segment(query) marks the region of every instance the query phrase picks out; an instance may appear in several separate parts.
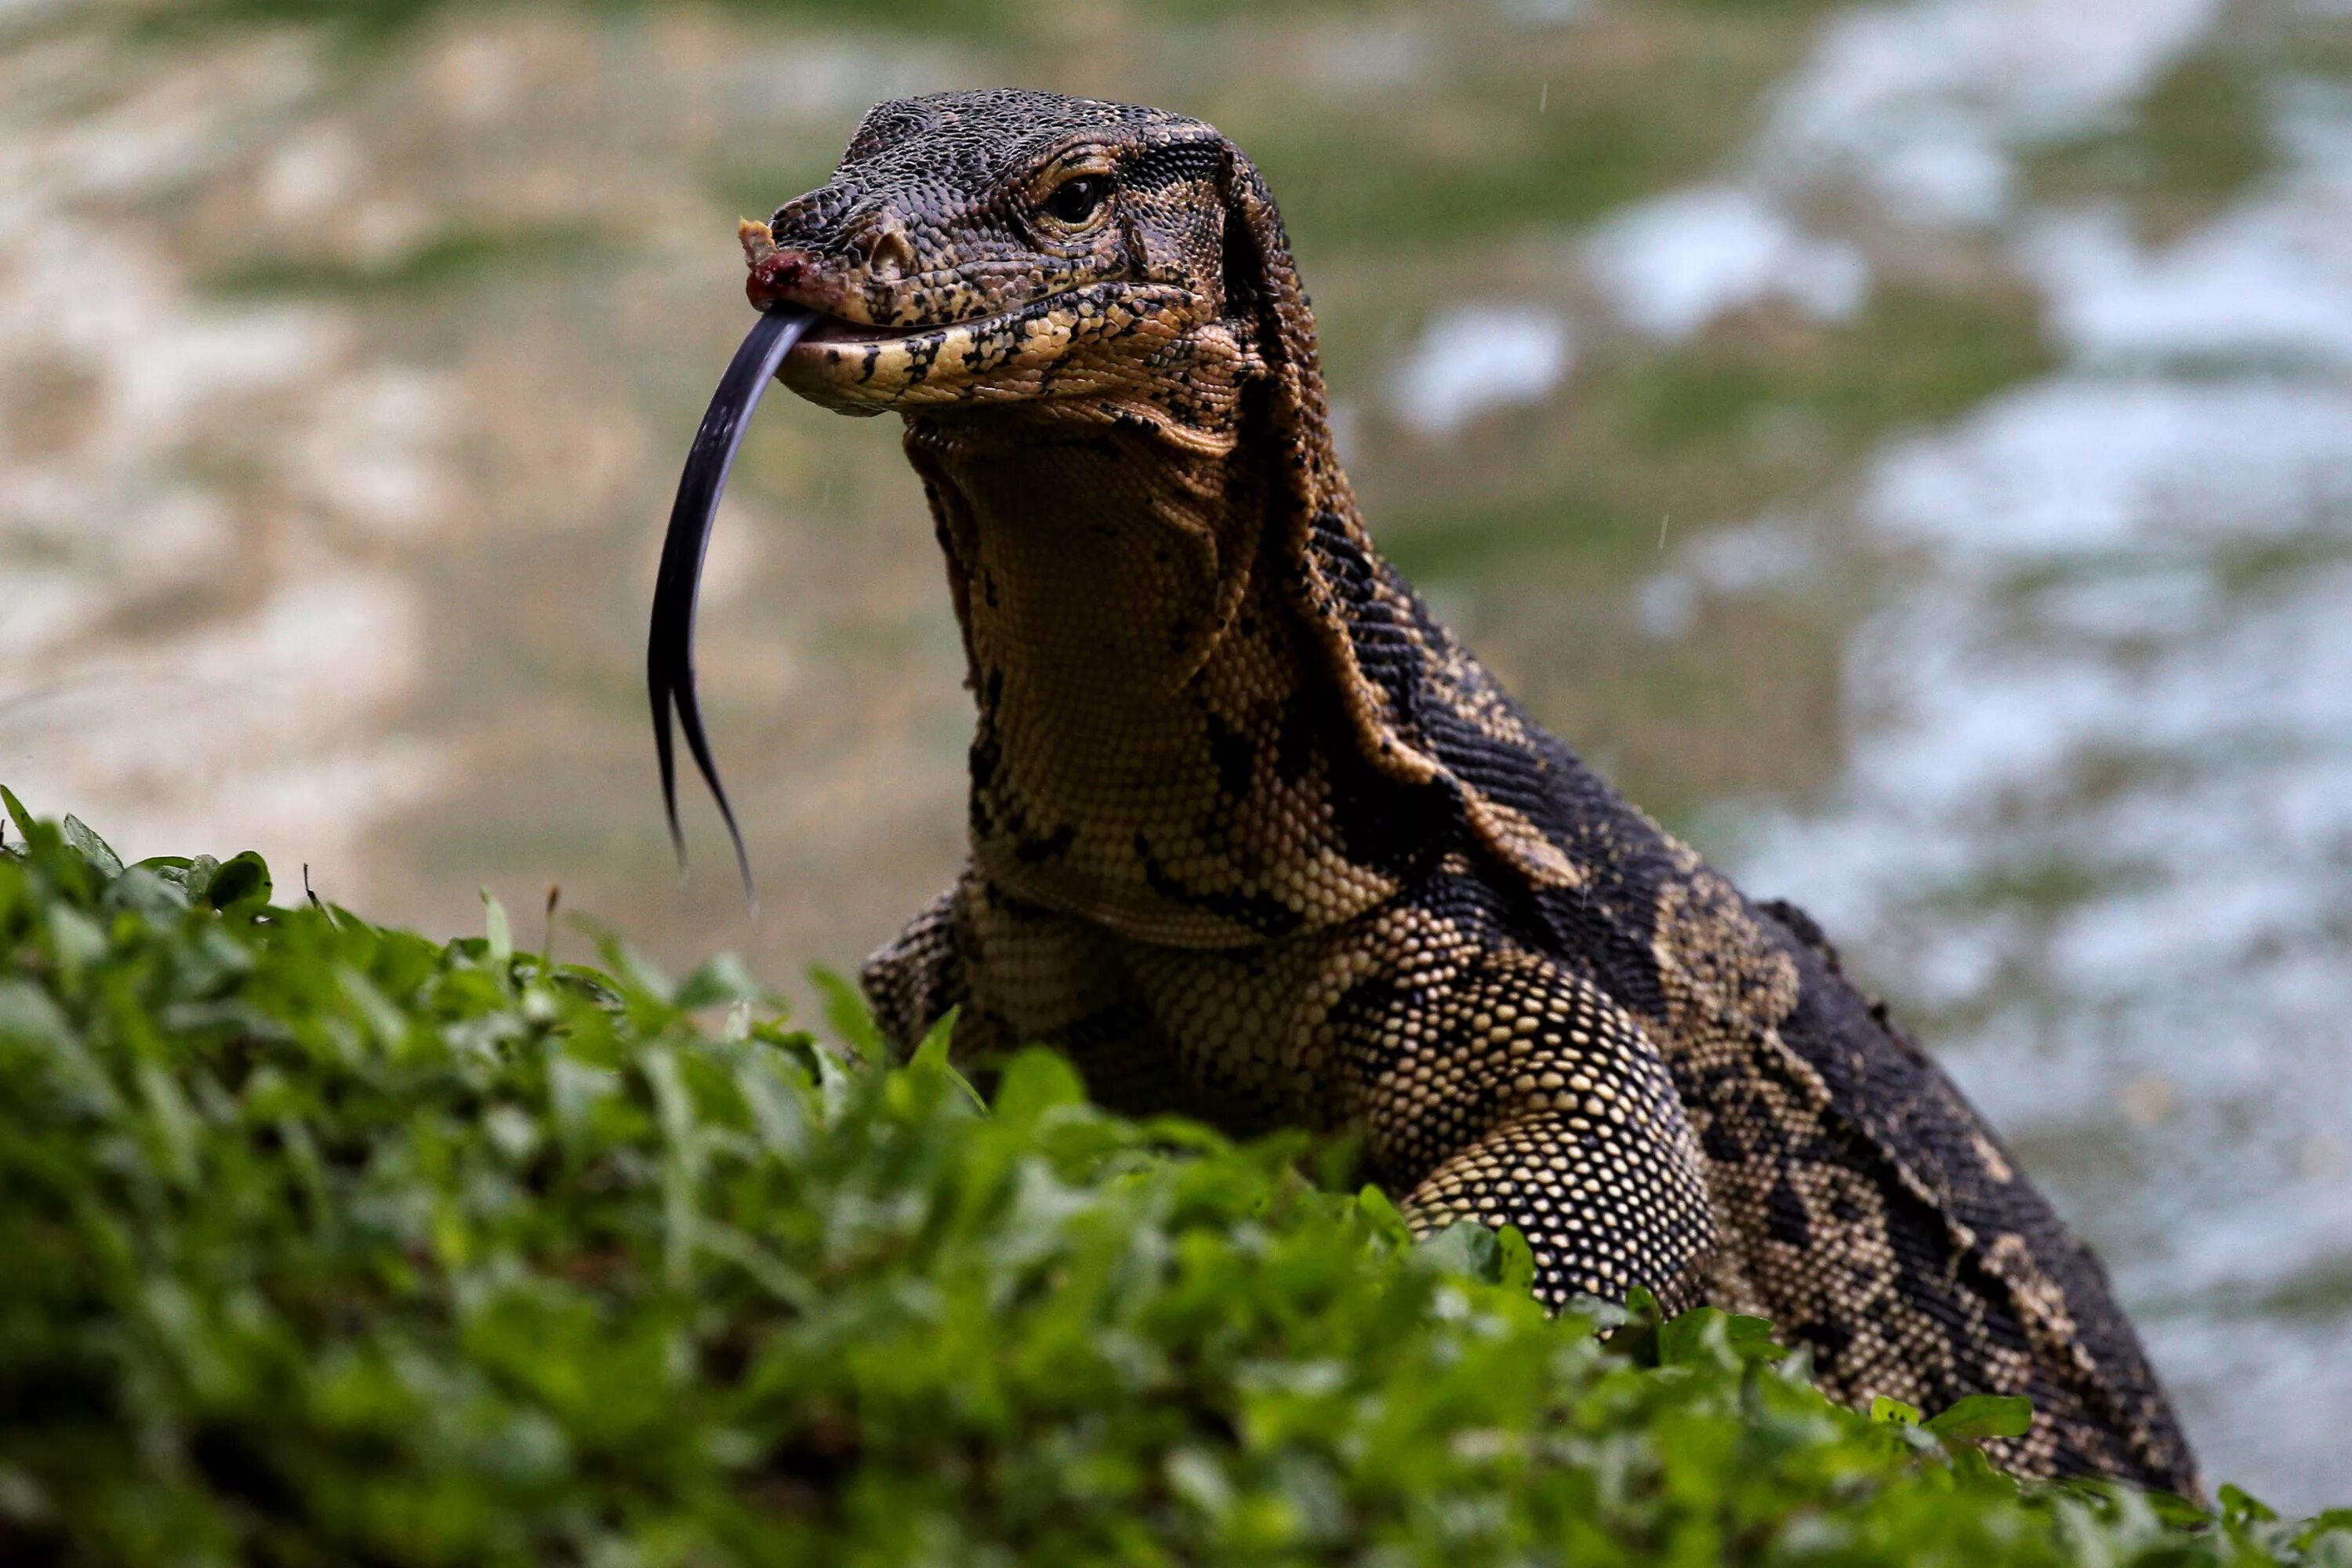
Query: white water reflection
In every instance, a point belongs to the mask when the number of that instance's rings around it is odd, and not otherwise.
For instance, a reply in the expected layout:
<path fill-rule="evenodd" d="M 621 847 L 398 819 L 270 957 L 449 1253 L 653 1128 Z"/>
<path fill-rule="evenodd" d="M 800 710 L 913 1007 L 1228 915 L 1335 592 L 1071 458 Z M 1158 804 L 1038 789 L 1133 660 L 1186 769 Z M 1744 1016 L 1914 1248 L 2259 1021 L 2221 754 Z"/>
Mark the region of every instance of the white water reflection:
<path fill-rule="evenodd" d="M 1870 284 L 1869 264 L 1854 244 L 1806 234 L 1782 213 L 1748 191 L 1722 186 L 1674 193 L 1622 210 L 1601 225 L 1586 244 L 1587 268 L 1621 318 L 1644 333 L 1669 340 L 1685 338 L 1719 315 L 1771 299 L 1784 299 L 1818 321 L 1850 319 L 1866 300 Z"/>
<path fill-rule="evenodd" d="M 1967 564 L 1999 573 L 2106 551 L 2212 550 L 2225 543 L 2283 540 L 2322 523 L 2352 492 L 2352 390 L 2273 380 L 2210 382 L 2067 378 L 2002 395 L 1950 432 L 1905 441 L 1881 456 L 1865 482 L 1862 510 L 1871 525 L 1895 537 L 1935 543 L 1945 565 Z"/>
<path fill-rule="evenodd" d="M 1454 431 L 1486 411 L 1540 401 L 1565 378 L 1573 362 L 1573 342 L 1566 319 L 1555 311 L 1536 306 L 1477 304 L 1451 309 L 1435 317 L 1400 363 L 1390 383 L 1391 399 L 1401 421 L 1423 435 L 1440 435 Z"/>
<path fill-rule="evenodd" d="M 1766 168 L 1857 180 L 1906 220 L 1925 224 L 1985 222 L 2005 211 L 2015 193 L 2009 149 L 2096 126 L 2116 115 L 2210 30 L 2223 7 L 2218 0 L 1917 0 L 1909 5 L 1857 7 L 1831 20 L 1808 65 L 1788 87 L 1759 153 Z"/>
<path fill-rule="evenodd" d="M 2151 252 L 2137 245 L 2127 216 L 2115 211 L 2064 214 L 2035 226 L 2021 247 L 2021 259 L 2049 300 L 2052 323 L 2079 357 L 2100 363 L 2165 358 L 2352 363 L 2352 237 L 2336 215 L 2295 196 L 2249 205 L 2167 248 Z"/>

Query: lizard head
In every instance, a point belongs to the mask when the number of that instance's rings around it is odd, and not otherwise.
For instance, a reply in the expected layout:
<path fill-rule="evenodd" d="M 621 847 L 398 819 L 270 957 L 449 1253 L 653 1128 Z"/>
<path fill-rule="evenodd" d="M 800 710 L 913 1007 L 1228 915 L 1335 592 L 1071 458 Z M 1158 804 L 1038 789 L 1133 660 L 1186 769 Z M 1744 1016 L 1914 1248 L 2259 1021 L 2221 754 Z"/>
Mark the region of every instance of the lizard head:
<path fill-rule="evenodd" d="M 752 303 L 814 310 L 817 321 L 784 360 L 779 378 L 805 397 L 844 412 L 946 415 L 1019 405 L 1098 417 L 1149 417 L 1192 426 L 1229 413 L 1234 389 L 1263 373 L 1261 302 L 1268 252 L 1285 248 L 1255 170 L 1209 124 L 1160 110 L 1037 92 L 989 89 L 883 102 L 865 117 L 830 182 L 742 228 Z"/>
<path fill-rule="evenodd" d="M 736 354 L 694 439 L 664 544 L 646 659 L 662 781 L 677 839 L 671 716 L 734 831 L 696 700 L 691 634 L 705 547 L 742 427 L 771 374 L 817 404 L 850 414 L 899 413 L 934 426 L 1022 415 L 1099 421 L 1202 455 L 1232 451 L 1244 421 L 1244 388 L 1268 383 L 1263 458 L 1292 492 L 1285 517 L 1301 529 L 1340 479 L 1328 457 L 1311 321 L 1273 203 L 1255 166 L 1209 124 L 1162 110 L 1036 92 L 985 89 L 884 102 L 866 114 L 828 183 L 741 228 L 751 302 L 764 313 Z"/>
<path fill-rule="evenodd" d="M 1205 122 L 1161 110 L 1037 92 L 987 89 L 884 102 L 866 116 L 829 182 L 741 229 L 751 300 L 763 314 L 735 356 L 694 439 L 664 546 L 646 659 L 665 795 L 677 837 L 671 714 L 733 830 L 696 700 L 691 633 L 704 548 L 743 424 L 771 375 L 815 403 L 845 413 L 898 412 L 929 440 L 957 429 L 987 445 L 1000 422 L 1097 421 L 1169 454 L 1213 460 L 1183 487 L 1189 494 L 1226 495 L 1213 462 L 1240 451 L 1246 460 L 1224 474 L 1263 479 L 1262 538 L 1312 640 L 1325 651 L 1373 765 L 1417 784 L 1436 766 L 1389 724 L 1386 699 L 1361 675 L 1351 639 L 1360 599 L 1375 589 L 1370 545 L 1333 452 L 1311 314 L 1267 185 L 1242 152 Z M 1181 663 L 1195 668 L 1229 626 L 1259 544 L 1215 540 L 1208 616 L 1190 623 Z"/>

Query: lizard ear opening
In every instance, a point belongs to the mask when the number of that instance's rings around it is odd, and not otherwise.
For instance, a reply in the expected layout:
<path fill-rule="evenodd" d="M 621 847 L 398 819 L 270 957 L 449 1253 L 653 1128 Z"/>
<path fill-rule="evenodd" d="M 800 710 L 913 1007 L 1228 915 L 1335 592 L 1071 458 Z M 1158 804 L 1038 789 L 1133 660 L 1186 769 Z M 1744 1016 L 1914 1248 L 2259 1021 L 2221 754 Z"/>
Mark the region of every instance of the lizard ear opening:
<path fill-rule="evenodd" d="M 1259 313 L 1265 263 L 1260 236 L 1253 231 L 1248 213 L 1242 207 L 1235 188 L 1234 165 L 1241 158 L 1237 151 L 1228 149 L 1220 194 L 1225 215 L 1222 240 L 1221 276 L 1223 312 L 1227 318 L 1246 321 L 1264 328 Z"/>

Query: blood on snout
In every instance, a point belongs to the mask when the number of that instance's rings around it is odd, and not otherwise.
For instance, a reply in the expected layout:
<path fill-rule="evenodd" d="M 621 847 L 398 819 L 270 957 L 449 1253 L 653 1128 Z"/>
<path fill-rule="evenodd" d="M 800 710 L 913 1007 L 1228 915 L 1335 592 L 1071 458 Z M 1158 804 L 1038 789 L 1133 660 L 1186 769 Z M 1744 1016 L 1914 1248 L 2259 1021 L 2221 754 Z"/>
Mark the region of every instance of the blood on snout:
<path fill-rule="evenodd" d="M 753 306 L 763 310 L 778 303 L 801 303 L 796 290 L 812 269 L 811 258 L 802 252 L 786 249 L 775 249 L 752 265 L 746 280 L 746 296 Z"/>

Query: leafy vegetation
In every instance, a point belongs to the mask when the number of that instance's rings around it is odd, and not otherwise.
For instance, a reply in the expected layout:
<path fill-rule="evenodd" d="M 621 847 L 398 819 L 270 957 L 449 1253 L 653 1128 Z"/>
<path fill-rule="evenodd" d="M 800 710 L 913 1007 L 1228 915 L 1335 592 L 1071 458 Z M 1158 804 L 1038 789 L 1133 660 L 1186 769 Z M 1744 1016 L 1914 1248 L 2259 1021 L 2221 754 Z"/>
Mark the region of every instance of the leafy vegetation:
<path fill-rule="evenodd" d="M 1625 1313 L 1604 1345 L 1591 1319 L 1547 1321 L 1527 1296 L 1525 1244 L 1466 1226 L 1416 1247 L 1385 1198 L 1318 1188 L 1296 1140 L 1238 1146 L 1182 1122 L 1123 1121 L 1088 1107 L 1066 1065 L 1041 1052 L 1013 1058 L 984 1110 L 934 1043 L 903 1068 L 869 1064 L 786 1026 L 737 964 L 722 959 L 674 984 L 608 943 L 602 973 L 520 949 L 494 903 L 485 936 L 440 945 L 317 903 L 278 902 L 257 857 L 121 863 L 81 825 L 30 822 L 14 800 L 0 877 L 0 1559 L 52 1563 L 2352 1563 L 2352 1511 L 2291 1525 L 2234 1492 L 2219 1516 L 2102 1488 L 2018 1488 L 1973 1447 L 2024 1418 L 2013 1401 L 1972 1400 L 1936 1419 L 1831 1406 L 1753 1319 Z"/>

